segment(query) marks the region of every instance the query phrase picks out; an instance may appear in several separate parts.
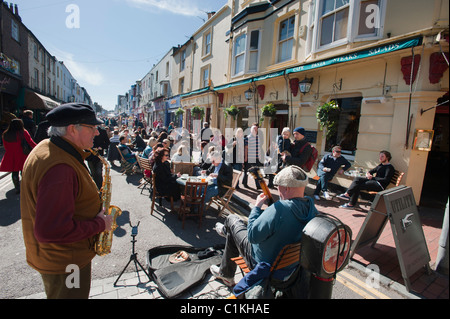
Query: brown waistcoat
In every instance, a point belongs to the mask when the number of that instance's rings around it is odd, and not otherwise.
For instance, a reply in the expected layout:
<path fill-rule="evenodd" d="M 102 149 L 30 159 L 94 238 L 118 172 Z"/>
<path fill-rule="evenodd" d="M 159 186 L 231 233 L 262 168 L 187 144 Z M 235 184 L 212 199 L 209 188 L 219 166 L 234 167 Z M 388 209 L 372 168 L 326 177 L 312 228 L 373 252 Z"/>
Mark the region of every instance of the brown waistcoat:
<path fill-rule="evenodd" d="M 78 193 L 75 202 L 75 213 L 72 219 L 81 221 L 95 218 L 101 208 L 101 202 L 97 187 L 85 167 L 75 158 L 48 140 L 43 140 L 30 154 L 24 166 L 21 187 L 21 214 L 24 240 L 26 248 L 26 257 L 29 265 L 41 273 L 48 274 L 61 274 L 66 273 L 66 267 L 71 264 L 75 264 L 82 268 L 90 263 L 95 255 L 93 247 L 94 237 L 89 238 L 70 244 L 53 244 L 41 243 L 36 240 L 34 234 L 34 228 L 38 187 L 41 180 L 50 168 L 61 163 L 67 164 L 75 170 L 78 181 Z M 82 155 L 83 159 L 87 157 L 86 153 L 72 145 Z M 48 206 L 52 205 L 51 201 Z"/>

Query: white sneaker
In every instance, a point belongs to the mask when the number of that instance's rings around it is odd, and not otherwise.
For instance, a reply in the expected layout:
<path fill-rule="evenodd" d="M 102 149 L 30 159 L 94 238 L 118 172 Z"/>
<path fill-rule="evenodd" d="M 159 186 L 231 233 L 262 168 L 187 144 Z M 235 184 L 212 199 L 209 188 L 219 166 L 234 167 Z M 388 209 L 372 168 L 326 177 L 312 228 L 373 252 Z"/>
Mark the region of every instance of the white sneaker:
<path fill-rule="evenodd" d="M 221 236 L 225 238 L 227 237 L 227 234 L 225 226 L 221 223 L 217 222 L 215 225 L 215 229 L 217 233 Z"/>
<path fill-rule="evenodd" d="M 234 276 L 233 278 L 231 278 L 225 277 L 220 274 L 220 267 L 216 265 L 211 265 L 210 267 L 210 271 L 213 276 L 217 279 L 221 279 L 224 283 L 226 286 L 231 287 L 235 286 Z"/>
<path fill-rule="evenodd" d="M 324 191 L 323 194 L 326 200 L 331 200 L 332 198 L 327 191 Z"/>
<path fill-rule="evenodd" d="M 314 199 L 316 200 L 320 200 L 320 199 L 319 195 L 314 195 Z"/>

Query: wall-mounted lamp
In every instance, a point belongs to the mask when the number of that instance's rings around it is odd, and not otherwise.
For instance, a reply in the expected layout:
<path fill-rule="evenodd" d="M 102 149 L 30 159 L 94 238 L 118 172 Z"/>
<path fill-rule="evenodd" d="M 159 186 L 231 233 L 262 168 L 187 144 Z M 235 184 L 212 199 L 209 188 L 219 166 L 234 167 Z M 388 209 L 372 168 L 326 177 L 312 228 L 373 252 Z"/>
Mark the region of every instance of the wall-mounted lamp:
<path fill-rule="evenodd" d="M 245 98 L 249 101 L 253 99 L 254 93 L 252 89 L 251 88 L 249 89 L 248 90 L 244 92 Z"/>
<path fill-rule="evenodd" d="M 302 94 L 306 94 L 310 92 L 311 86 L 313 82 L 313 78 L 306 78 L 305 76 L 305 79 L 299 82 L 299 89 Z"/>

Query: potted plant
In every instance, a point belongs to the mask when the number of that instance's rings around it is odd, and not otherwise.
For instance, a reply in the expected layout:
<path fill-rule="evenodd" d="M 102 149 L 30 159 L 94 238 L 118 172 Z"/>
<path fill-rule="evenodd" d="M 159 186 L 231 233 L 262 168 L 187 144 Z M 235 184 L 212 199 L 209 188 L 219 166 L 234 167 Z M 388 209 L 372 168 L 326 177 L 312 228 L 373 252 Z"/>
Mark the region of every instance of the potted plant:
<path fill-rule="evenodd" d="M 261 112 L 262 110 L 262 115 L 265 117 L 274 117 L 276 114 L 277 110 L 273 103 L 270 103 L 262 107 Z"/>
<path fill-rule="evenodd" d="M 339 109 L 339 106 L 335 100 L 332 100 L 318 107 L 316 114 L 317 119 L 319 123 L 321 129 L 326 128 L 328 133 L 326 133 L 327 137 L 331 136 L 335 133 L 336 129 L 337 122 Z"/>
<path fill-rule="evenodd" d="M 230 107 L 224 109 L 225 117 L 226 118 L 228 118 L 228 115 L 232 116 L 235 121 L 236 119 L 236 117 L 240 111 L 235 105 L 231 105 Z"/>
<path fill-rule="evenodd" d="M 194 118 L 199 119 L 203 118 L 205 113 L 203 108 L 202 108 L 198 106 L 195 106 L 191 109 L 191 113 Z"/>

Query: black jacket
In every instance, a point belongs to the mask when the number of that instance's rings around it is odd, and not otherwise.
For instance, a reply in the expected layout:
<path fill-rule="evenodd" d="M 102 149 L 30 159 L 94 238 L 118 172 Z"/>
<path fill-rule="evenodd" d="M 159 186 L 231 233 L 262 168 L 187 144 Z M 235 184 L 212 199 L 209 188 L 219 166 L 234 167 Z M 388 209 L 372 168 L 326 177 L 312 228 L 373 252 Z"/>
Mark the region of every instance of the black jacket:
<path fill-rule="evenodd" d="M 222 162 L 221 168 L 220 168 L 217 179 L 217 183 L 219 191 L 219 196 L 223 196 L 226 193 L 228 189 L 222 186 L 226 185 L 231 187 L 232 186 L 233 174 L 233 168 L 228 164 L 224 162 Z M 216 167 L 213 165 L 207 170 L 207 175 L 209 175 L 214 172 Z"/>
<path fill-rule="evenodd" d="M 164 163 L 160 161 L 155 161 L 153 168 L 153 172 L 155 175 L 155 186 L 158 193 L 164 196 L 170 196 L 170 195 L 174 196 L 174 200 L 178 200 L 180 193 L 179 186 L 176 181 L 178 175 L 172 174 L 170 166 L 170 162 L 166 161 Z"/>
<path fill-rule="evenodd" d="M 295 140 L 293 144 L 291 146 L 290 157 L 289 155 L 285 157 L 285 162 L 286 160 L 287 165 L 295 165 L 299 167 L 300 167 L 305 164 L 311 155 L 312 151 L 311 145 L 307 142 L 306 138 L 301 139 L 303 140 Z M 307 144 L 303 150 L 304 151 L 300 152 L 305 144 Z"/>

